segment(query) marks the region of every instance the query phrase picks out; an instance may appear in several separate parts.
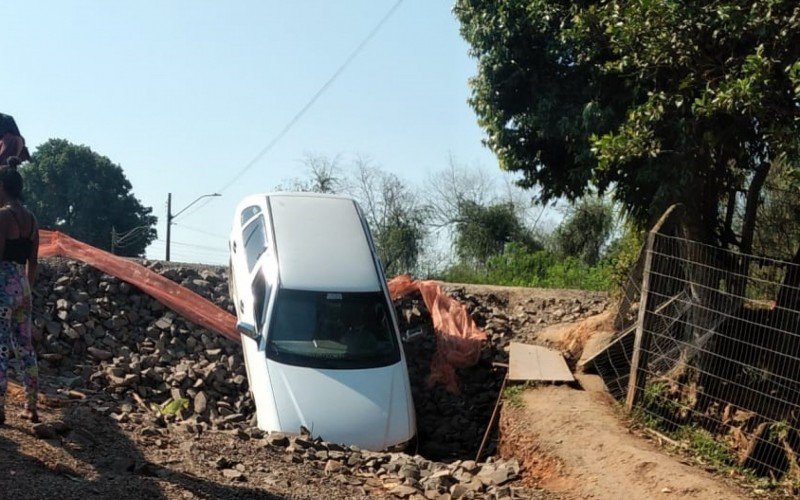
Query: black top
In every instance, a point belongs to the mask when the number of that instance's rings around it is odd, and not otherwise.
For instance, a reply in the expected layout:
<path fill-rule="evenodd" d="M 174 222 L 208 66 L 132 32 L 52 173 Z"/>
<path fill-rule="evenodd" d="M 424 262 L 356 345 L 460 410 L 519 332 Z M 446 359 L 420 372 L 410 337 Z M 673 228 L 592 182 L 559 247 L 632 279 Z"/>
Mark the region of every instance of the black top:
<path fill-rule="evenodd" d="M 2 257 L 2 261 L 9 261 L 24 265 L 26 264 L 32 248 L 33 243 L 34 225 L 32 220 L 31 222 L 31 228 L 28 236 L 24 238 L 20 236 L 20 237 L 13 239 L 6 239 L 4 251 Z M 15 212 L 12 209 L 11 212 L 21 232 L 21 225 Z"/>

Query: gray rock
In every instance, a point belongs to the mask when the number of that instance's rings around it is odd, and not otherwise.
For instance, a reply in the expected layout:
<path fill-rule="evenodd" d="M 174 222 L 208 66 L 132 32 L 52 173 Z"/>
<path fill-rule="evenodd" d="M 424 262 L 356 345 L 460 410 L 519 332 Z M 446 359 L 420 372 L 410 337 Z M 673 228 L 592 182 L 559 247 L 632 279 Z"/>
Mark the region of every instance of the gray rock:
<path fill-rule="evenodd" d="M 402 498 L 407 498 L 414 495 L 420 494 L 420 491 L 416 488 L 406 485 L 398 485 L 388 491 L 394 496 Z"/>
<path fill-rule="evenodd" d="M 109 351 L 93 347 L 86 348 L 91 355 L 100 360 L 107 360 L 112 358 L 113 354 Z"/>
<path fill-rule="evenodd" d="M 277 447 L 285 448 L 290 445 L 290 440 L 286 434 L 277 432 L 273 432 L 268 434 L 265 438 L 267 444 Z"/>
<path fill-rule="evenodd" d="M 194 396 L 193 406 L 194 412 L 199 415 L 205 414 L 208 408 L 208 398 L 205 392 L 200 391 Z"/>
<path fill-rule="evenodd" d="M 35 436 L 40 439 L 54 439 L 58 437 L 56 430 L 51 424 L 47 423 L 38 423 L 33 425 L 32 430 Z"/>
<path fill-rule="evenodd" d="M 244 481 L 245 477 L 243 472 L 236 469 L 224 469 L 221 471 L 223 476 L 224 477 L 230 480 L 239 481 Z"/>
<path fill-rule="evenodd" d="M 90 313 L 90 309 L 88 305 L 84 302 L 76 302 L 71 308 L 71 316 L 78 320 L 82 320 L 86 318 Z"/>
<path fill-rule="evenodd" d="M 56 321 L 49 321 L 45 323 L 45 328 L 48 333 L 54 335 L 58 335 L 61 331 L 61 323 Z"/>
<path fill-rule="evenodd" d="M 345 467 L 342 463 L 336 460 L 328 460 L 325 465 L 324 472 L 328 476 L 339 473 Z"/>
<path fill-rule="evenodd" d="M 163 330 L 169 330 L 172 325 L 173 322 L 171 318 L 164 316 L 166 317 L 162 317 L 155 322 L 155 325 L 158 329 Z"/>

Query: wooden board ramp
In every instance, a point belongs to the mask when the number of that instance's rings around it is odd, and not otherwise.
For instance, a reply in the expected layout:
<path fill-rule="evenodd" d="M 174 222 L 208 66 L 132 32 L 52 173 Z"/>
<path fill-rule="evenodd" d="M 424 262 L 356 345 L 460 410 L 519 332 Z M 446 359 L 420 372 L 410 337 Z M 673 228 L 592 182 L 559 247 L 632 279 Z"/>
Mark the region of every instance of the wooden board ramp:
<path fill-rule="evenodd" d="M 513 381 L 538 381 L 561 382 L 571 382 L 575 380 L 561 353 L 555 350 L 546 347 L 512 342 L 510 346 L 508 380 Z"/>

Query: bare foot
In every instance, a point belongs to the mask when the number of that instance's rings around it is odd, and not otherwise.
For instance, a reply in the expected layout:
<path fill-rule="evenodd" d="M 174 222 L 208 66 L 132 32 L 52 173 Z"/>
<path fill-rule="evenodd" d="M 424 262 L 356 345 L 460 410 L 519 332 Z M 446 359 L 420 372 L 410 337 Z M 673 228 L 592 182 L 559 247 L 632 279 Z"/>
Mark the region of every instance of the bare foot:
<path fill-rule="evenodd" d="M 37 410 L 25 409 L 21 416 L 24 419 L 31 421 L 33 423 L 39 423 L 40 419 Z"/>

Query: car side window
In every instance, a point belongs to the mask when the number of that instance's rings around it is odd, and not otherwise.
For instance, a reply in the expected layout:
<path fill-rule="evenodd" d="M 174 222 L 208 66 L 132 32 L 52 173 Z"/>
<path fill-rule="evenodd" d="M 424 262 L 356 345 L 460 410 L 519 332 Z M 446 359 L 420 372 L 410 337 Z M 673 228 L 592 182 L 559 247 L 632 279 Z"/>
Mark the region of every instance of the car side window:
<path fill-rule="evenodd" d="M 249 272 L 252 270 L 259 257 L 263 254 L 266 249 L 266 235 L 264 217 L 259 216 L 247 225 L 243 231 L 243 238 L 247 263 Z"/>
<path fill-rule="evenodd" d="M 250 219 L 261 212 L 261 208 L 256 205 L 247 207 L 241 211 L 241 219 L 240 224 L 244 225 Z"/>
<path fill-rule="evenodd" d="M 269 299 L 271 288 L 266 283 L 263 272 L 258 272 L 252 284 L 252 290 L 254 301 L 254 317 L 258 331 L 261 332 L 263 328 L 266 309 Z"/>

